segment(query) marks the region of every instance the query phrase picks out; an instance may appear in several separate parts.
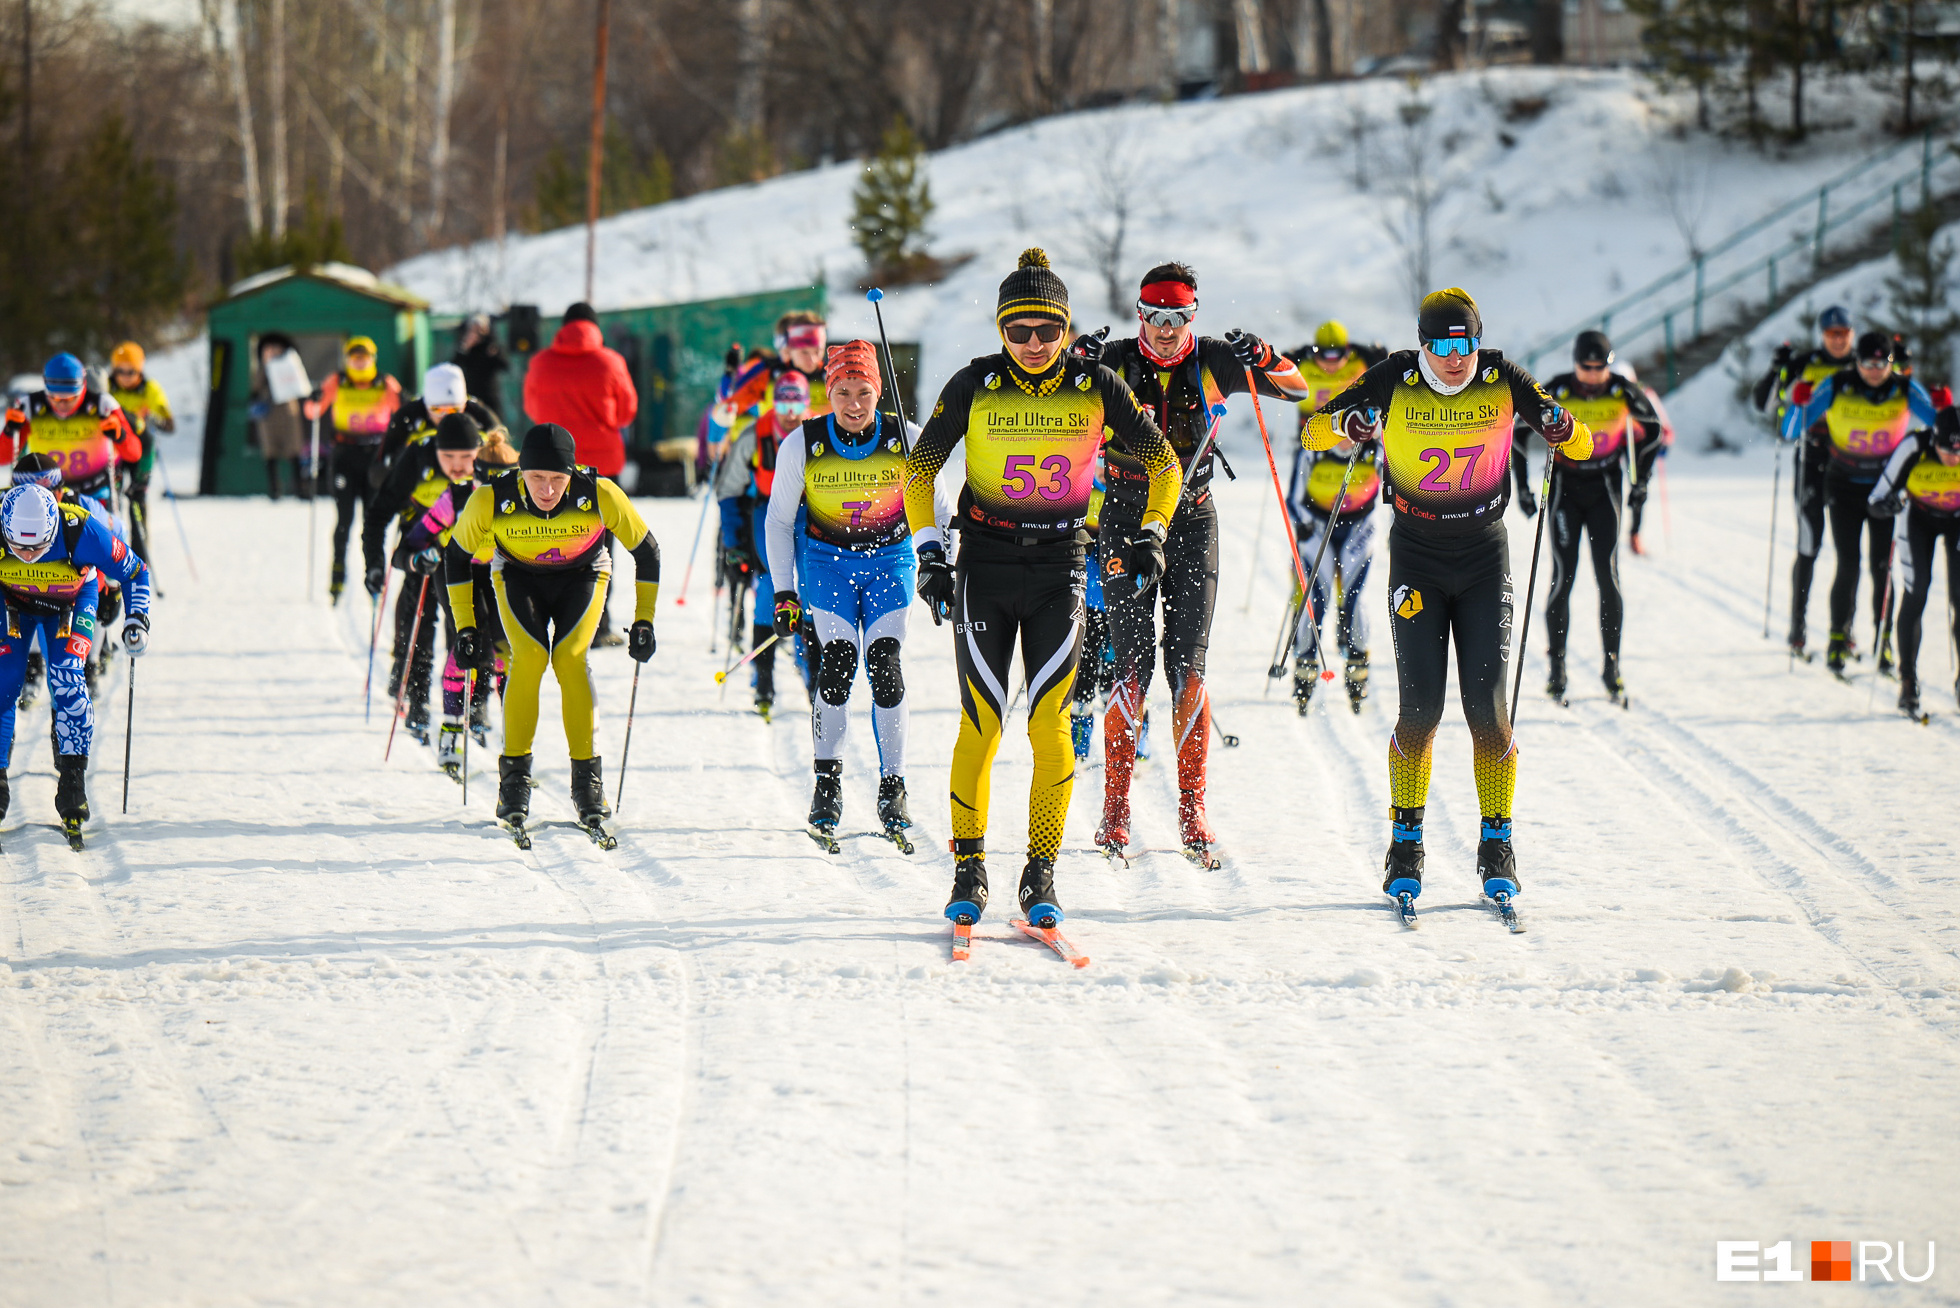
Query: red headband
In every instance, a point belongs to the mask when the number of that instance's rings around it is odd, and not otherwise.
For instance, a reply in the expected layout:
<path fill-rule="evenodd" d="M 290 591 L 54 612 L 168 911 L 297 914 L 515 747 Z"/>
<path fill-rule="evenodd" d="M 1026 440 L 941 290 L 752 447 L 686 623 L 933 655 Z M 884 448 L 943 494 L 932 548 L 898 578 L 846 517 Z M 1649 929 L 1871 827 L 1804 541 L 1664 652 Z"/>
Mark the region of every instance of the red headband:
<path fill-rule="evenodd" d="M 822 350 L 826 344 L 826 328 L 819 324 L 800 324 L 789 327 L 784 334 L 785 348 L 790 349 L 812 348 Z"/>
<path fill-rule="evenodd" d="M 1179 281 L 1165 280 L 1142 285 L 1139 299 L 1153 307 L 1176 308 L 1191 306 L 1196 302 L 1196 289 Z"/>
<path fill-rule="evenodd" d="M 876 352 L 868 341 L 854 340 L 829 347 L 825 363 L 825 383 L 827 389 L 834 387 L 840 379 L 850 379 L 868 382 L 876 394 L 882 394 L 882 384 Z"/>

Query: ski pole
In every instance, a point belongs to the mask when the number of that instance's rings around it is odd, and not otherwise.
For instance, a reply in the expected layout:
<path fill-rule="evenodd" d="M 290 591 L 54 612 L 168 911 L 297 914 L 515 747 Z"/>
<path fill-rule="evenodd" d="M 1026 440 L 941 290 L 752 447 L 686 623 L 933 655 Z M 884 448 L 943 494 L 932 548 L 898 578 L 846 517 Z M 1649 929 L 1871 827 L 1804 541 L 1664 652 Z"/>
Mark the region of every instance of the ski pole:
<path fill-rule="evenodd" d="M 1197 468 L 1213 445 L 1219 424 L 1226 411 L 1222 404 L 1212 410 L 1212 420 L 1205 435 L 1197 445 L 1190 459 L 1183 470 L 1178 502 L 1171 515 L 1173 522 L 1189 498 L 1191 480 Z M 1154 588 L 1161 580 L 1161 574 L 1146 583 L 1138 582 L 1135 587 L 1139 596 Z"/>
<path fill-rule="evenodd" d="M 884 297 L 882 289 L 874 287 L 866 291 L 866 297 L 873 305 L 883 351 L 885 368 L 891 380 L 893 401 L 899 418 L 901 444 L 905 454 L 909 457 L 910 443 L 904 407 L 893 357 L 882 316 L 881 302 Z"/>
<path fill-rule="evenodd" d="M 165 497 L 169 500 L 179 536 L 194 582 L 199 579 L 188 537 L 183 524 L 175 493 L 171 485 L 167 462 L 159 455 L 156 464 L 162 475 Z"/>
<path fill-rule="evenodd" d="M 711 467 L 704 494 L 701 514 L 697 524 L 697 531 L 693 541 L 679 596 L 676 601 L 677 607 L 685 604 L 692 573 L 708 514 L 709 505 L 715 501 L 714 490 L 722 463 L 718 459 Z"/>
<path fill-rule="evenodd" d="M 1876 690 L 1890 640 L 1891 603 L 1894 592 L 1893 579 L 1893 567 L 1895 562 L 1897 542 L 1896 533 L 1888 549 L 1887 569 L 1884 592 L 1882 597 L 1875 657 L 1875 666 L 1868 695 L 1868 713 L 1875 704 Z"/>
<path fill-rule="evenodd" d="M 384 570 L 384 591 L 374 599 L 375 608 L 371 631 L 370 654 L 368 662 L 366 685 L 364 691 L 365 704 L 364 711 L 364 722 L 371 721 L 372 689 L 372 676 L 379 629 L 386 606 L 387 594 L 392 580 L 391 571 Z"/>
<path fill-rule="evenodd" d="M 1276 636 L 1274 650 L 1267 674 L 1265 692 L 1269 695 L 1272 681 L 1284 677 L 1286 672 L 1285 665 L 1281 661 L 1281 651 L 1289 633 L 1296 629 L 1299 599 L 1297 594 L 1289 597 L 1280 629 Z"/>
<path fill-rule="evenodd" d="M 473 692 L 475 668 L 465 668 L 465 696 L 463 706 L 463 727 L 461 745 L 461 769 L 462 803 L 467 809 L 468 803 L 468 744 L 471 732 L 471 721 L 473 714 Z"/>
<path fill-rule="evenodd" d="M 1309 577 L 1318 579 L 1319 570 L 1331 540 L 1339 513 L 1345 504 L 1345 499 L 1352 473 L 1362 448 L 1361 442 L 1356 442 L 1347 462 L 1339 492 L 1335 500 L 1335 508 L 1330 514 Z M 1307 611 L 1312 620 L 1313 643 L 1311 652 L 1315 660 L 1319 661 L 1319 636 L 1321 624 L 1320 616 L 1312 607 L 1311 594 L 1306 597 Z M 1331 668 L 1324 670 L 1324 679 L 1331 681 L 1334 674 Z"/>
<path fill-rule="evenodd" d="M 1546 452 L 1545 471 L 1541 485 L 1540 500 L 1541 510 L 1534 536 L 1534 542 L 1523 615 L 1520 624 L 1517 651 L 1517 662 L 1509 714 L 1509 724 L 1514 730 L 1521 689 L 1532 603 L 1546 519 L 1552 516 L 1555 506 L 1552 499 L 1556 458 L 1554 453 L 1549 447 Z"/>
<path fill-rule="evenodd" d="M 310 600 L 311 594 L 311 574 L 314 563 L 317 529 L 317 495 L 309 495 L 308 500 L 308 533 L 307 567 L 304 592 Z M 310 466 L 310 475 L 317 491 L 319 458 L 319 417 L 317 413 L 312 420 Z"/>
<path fill-rule="evenodd" d="M 727 669 L 714 673 L 717 685 L 725 684 L 730 675 L 738 671 L 765 650 L 775 645 L 782 637 L 772 634 L 768 639 L 762 642 Z"/>
<path fill-rule="evenodd" d="M 391 722 L 387 745 L 384 751 L 384 763 L 389 760 L 396 728 L 401 717 L 409 684 L 413 677 L 413 662 L 421 618 L 430 578 L 425 574 L 420 590 L 406 655 Z"/>
<path fill-rule="evenodd" d="M 1781 445 L 1773 453 L 1772 510 L 1770 522 L 1763 625 L 1763 638 L 1768 639 L 1770 635 L 1771 607 L 1773 589 L 1776 530 L 1780 497 Z"/>
<path fill-rule="evenodd" d="M 1224 731 L 1221 725 L 1217 723 L 1215 716 L 1212 712 L 1207 692 L 1207 706 L 1206 711 L 1212 730 L 1224 748 L 1237 748 L 1241 742 L 1239 736 Z"/>
<path fill-rule="evenodd" d="M 1282 524 L 1287 530 L 1289 545 L 1296 571 L 1296 575 L 1303 592 L 1307 590 L 1308 580 L 1292 528 L 1284 490 L 1279 477 L 1253 370 L 1248 366 L 1245 370 L 1248 391 L 1251 395 L 1256 419 L 1281 514 Z"/>
<path fill-rule="evenodd" d="M 618 780 L 614 807 L 616 812 L 621 808 L 624 785 L 637 700 L 637 692 L 642 664 L 635 660 L 631 691 L 629 697 L 629 710 L 624 740 L 622 747 Z"/>
<path fill-rule="evenodd" d="M 137 661 L 134 657 L 127 660 L 128 670 L 128 703 L 126 717 L 125 752 L 123 776 L 122 806 L 121 811 L 125 816 L 128 811 L 135 697 L 134 669 Z"/>

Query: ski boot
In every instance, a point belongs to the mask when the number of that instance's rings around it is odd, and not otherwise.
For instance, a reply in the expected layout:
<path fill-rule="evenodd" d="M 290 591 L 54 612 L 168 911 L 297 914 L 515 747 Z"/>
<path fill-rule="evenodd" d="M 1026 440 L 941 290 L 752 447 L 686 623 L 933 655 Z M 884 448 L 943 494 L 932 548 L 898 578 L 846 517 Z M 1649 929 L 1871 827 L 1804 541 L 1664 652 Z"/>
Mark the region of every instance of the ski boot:
<path fill-rule="evenodd" d="M 984 838 L 954 839 L 955 876 L 951 895 L 944 911 L 947 918 L 956 923 L 970 924 L 978 921 L 988 901 L 988 884 L 984 858 Z"/>
<path fill-rule="evenodd" d="M 599 648 L 623 647 L 626 643 L 625 637 L 612 627 L 608 625 L 602 627 L 593 639 L 592 646 Z"/>
<path fill-rule="evenodd" d="M 906 854 L 914 853 L 914 845 L 903 833 L 912 825 L 905 782 L 903 776 L 883 776 L 880 781 L 877 810 L 885 834 Z"/>
<path fill-rule="evenodd" d="M 528 837 L 523 834 L 524 823 L 527 819 L 531 785 L 531 754 L 519 756 L 500 756 L 498 761 L 499 781 L 497 801 L 495 813 L 498 820 L 518 836 L 520 845 L 528 845 Z"/>
<path fill-rule="evenodd" d="M 808 835 L 831 854 L 840 851 L 835 832 L 841 817 L 842 802 L 841 789 L 841 759 L 818 759 L 814 761 L 815 783 L 808 819 Z"/>
<path fill-rule="evenodd" d="M 1021 878 L 1019 889 L 1019 905 L 1026 921 L 1035 927 L 1050 928 L 1058 926 L 1065 917 L 1058 904 L 1054 884 L 1054 859 L 1030 856 Z"/>
<path fill-rule="evenodd" d="M 422 745 L 426 746 L 430 744 L 431 729 L 431 719 L 426 702 L 412 703 L 408 706 L 404 723 L 404 730 Z"/>
<path fill-rule="evenodd" d="M 1385 859 L 1384 892 L 1399 900 L 1406 896 L 1409 903 L 1421 894 L 1425 852 L 1423 842 L 1424 808 L 1395 808 L 1393 812 L 1391 841 Z"/>
<path fill-rule="evenodd" d="M 1367 695 L 1370 668 L 1370 656 L 1367 650 L 1352 651 L 1348 653 L 1344 668 L 1344 681 L 1352 712 L 1359 715 Z"/>
<path fill-rule="evenodd" d="M 345 590 L 346 578 L 344 568 L 337 567 L 332 573 L 329 586 L 330 606 L 337 606 Z"/>
<path fill-rule="evenodd" d="M 1604 658 L 1602 680 L 1610 699 L 1624 708 L 1631 707 L 1620 670 L 1619 655 L 1609 652 Z"/>
<path fill-rule="evenodd" d="M 58 754 L 56 758 L 57 774 L 56 808 L 71 848 L 79 851 L 83 846 L 82 829 L 90 815 L 85 782 L 85 774 L 88 760 L 86 755 Z"/>
<path fill-rule="evenodd" d="M 1211 870 L 1219 868 L 1222 863 L 1214 851 L 1218 841 L 1206 815 L 1202 791 L 1180 789 L 1179 796 L 1180 832 L 1184 855 L 1198 866 Z"/>
<path fill-rule="evenodd" d="M 1547 696 L 1562 705 L 1566 704 L 1567 681 L 1564 652 L 1548 652 L 1549 673 L 1546 688 Z"/>
<path fill-rule="evenodd" d="M 1151 756 L 1151 751 L 1149 734 L 1150 722 L 1149 710 L 1145 706 L 1137 723 L 1135 755 L 1138 760 L 1147 761 Z"/>
<path fill-rule="evenodd" d="M 1500 892 L 1514 899 L 1521 892 L 1511 840 L 1511 819 L 1486 817 L 1482 821 L 1477 857 L 1477 868 L 1484 894 L 1495 900 Z"/>
<path fill-rule="evenodd" d="M 1127 847 L 1130 842 L 1130 812 L 1127 794 L 1112 794 L 1106 786 L 1103 816 L 1094 835 L 1094 843 L 1110 859 L 1123 861 L 1127 866 Z"/>
<path fill-rule="evenodd" d="M 437 761 L 441 770 L 453 780 L 460 781 L 462 777 L 463 736 L 464 728 L 460 722 L 453 722 L 446 717 L 439 731 L 437 747 Z"/>
<path fill-rule="evenodd" d="M 1841 632 L 1831 632 L 1826 655 L 1827 666 L 1833 675 L 1842 680 L 1846 679 L 1845 668 L 1853 652 L 1849 636 Z"/>
<path fill-rule="evenodd" d="M 758 695 L 754 701 L 754 711 L 766 723 L 773 721 L 773 701 L 771 697 Z"/>
<path fill-rule="evenodd" d="M 1093 737 L 1094 718 L 1091 712 L 1080 712 L 1071 714 L 1071 737 L 1074 756 L 1078 762 L 1086 762 L 1090 756 Z"/>
<path fill-rule="evenodd" d="M 1877 654 L 1876 671 L 1879 676 L 1890 678 L 1896 676 L 1896 668 L 1891 646 L 1889 640 L 1881 643 Z"/>
<path fill-rule="evenodd" d="M 1305 716 L 1309 711 L 1311 699 L 1320 679 L 1320 670 L 1317 657 L 1310 653 L 1296 659 L 1292 693 L 1299 714 Z"/>
<path fill-rule="evenodd" d="M 487 683 L 489 679 L 479 675 L 475 699 L 472 704 L 469 722 L 469 731 L 479 747 L 487 747 L 489 730 L 491 725 L 489 707 L 491 690 Z"/>
<path fill-rule="evenodd" d="M 604 823 L 612 817 L 612 810 L 605 800 L 601 759 L 596 756 L 589 759 L 571 759 L 571 797 L 581 826 L 600 848 L 609 850 L 617 847 L 617 838 L 605 829 Z"/>
<path fill-rule="evenodd" d="M 1900 678 L 1900 692 L 1898 698 L 1898 707 L 1902 714 L 1917 721 L 1925 721 L 1925 715 L 1921 712 L 1919 688 L 1916 675 L 1906 674 Z M 4 808 L 0 806 L 0 813 L 4 813 Z"/>

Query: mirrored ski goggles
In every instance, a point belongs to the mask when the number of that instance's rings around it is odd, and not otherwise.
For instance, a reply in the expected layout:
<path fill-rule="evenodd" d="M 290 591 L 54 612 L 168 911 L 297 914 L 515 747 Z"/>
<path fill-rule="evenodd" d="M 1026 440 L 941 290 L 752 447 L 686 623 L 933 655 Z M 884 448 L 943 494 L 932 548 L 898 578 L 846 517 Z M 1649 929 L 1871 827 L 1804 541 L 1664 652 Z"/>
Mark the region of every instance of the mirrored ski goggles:
<path fill-rule="evenodd" d="M 1425 346 L 1432 354 L 1441 357 L 1459 354 L 1467 356 L 1475 353 L 1479 347 L 1479 338 L 1466 336 L 1443 339 L 1430 339 L 1425 341 Z"/>
<path fill-rule="evenodd" d="M 801 325 L 778 334 L 775 339 L 776 348 L 779 352 L 800 349 L 823 350 L 827 343 L 827 328 L 815 325 Z"/>
<path fill-rule="evenodd" d="M 1198 306 L 1195 300 L 1188 306 L 1162 306 L 1150 305 L 1139 299 L 1136 306 L 1139 318 L 1146 325 L 1161 328 L 1184 326 L 1194 319 Z"/>
<path fill-rule="evenodd" d="M 1008 342 L 1017 345 L 1027 344 L 1032 336 L 1044 343 L 1052 343 L 1058 340 L 1065 329 L 1065 325 L 1057 322 L 1045 322 L 1038 325 L 1021 323 L 1003 326 L 1002 332 Z"/>
<path fill-rule="evenodd" d="M 1350 347 L 1344 346 L 1316 347 L 1312 352 L 1318 359 L 1329 362 L 1339 361 L 1348 355 Z"/>

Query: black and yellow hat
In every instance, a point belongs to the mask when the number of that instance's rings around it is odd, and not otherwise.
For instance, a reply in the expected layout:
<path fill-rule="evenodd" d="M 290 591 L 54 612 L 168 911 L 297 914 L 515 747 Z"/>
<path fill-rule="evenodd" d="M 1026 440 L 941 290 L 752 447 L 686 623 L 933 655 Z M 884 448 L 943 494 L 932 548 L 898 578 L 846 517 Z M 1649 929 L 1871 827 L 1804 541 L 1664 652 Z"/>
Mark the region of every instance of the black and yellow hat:
<path fill-rule="evenodd" d="M 1453 287 L 1430 293 L 1421 302 L 1418 319 L 1418 337 L 1424 341 L 1467 337 L 1473 341 L 1481 336 L 1481 317 L 1476 303 L 1467 291 Z"/>
<path fill-rule="evenodd" d="M 1000 283 L 996 321 L 998 327 L 1016 318 L 1041 318 L 1068 324 L 1071 319 L 1066 286 L 1053 271 L 1045 251 L 1039 248 L 1029 248 L 1021 254 L 1016 270 Z"/>

